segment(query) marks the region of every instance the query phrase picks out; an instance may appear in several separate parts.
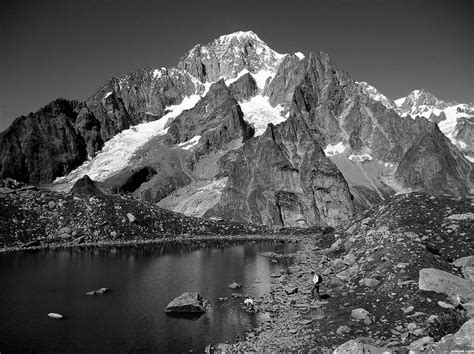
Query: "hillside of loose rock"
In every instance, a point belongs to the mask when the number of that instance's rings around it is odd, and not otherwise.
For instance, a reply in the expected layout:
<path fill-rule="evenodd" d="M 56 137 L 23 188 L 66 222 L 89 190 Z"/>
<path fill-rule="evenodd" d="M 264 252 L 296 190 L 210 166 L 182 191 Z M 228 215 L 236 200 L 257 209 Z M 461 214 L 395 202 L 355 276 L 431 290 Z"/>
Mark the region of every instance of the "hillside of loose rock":
<path fill-rule="evenodd" d="M 275 279 L 271 292 L 256 301 L 258 310 L 269 314 L 268 321 L 237 343 L 215 346 L 216 351 L 229 349 L 242 351 L 307 350 L 333 349 L 349 340 L 358 339 L 341 350 L 356 350 L 364 345 L 374 349 L 408 347 L 411 343 L 419 349 L 425 344 L 435 348 L 454 349 L 451 336 L 442 344 L 431 344 L 438 339 L 428 336 L 443 335 L 458 330 L 460 325 L 474 314 L 473 267 L 474 257 L 453 263 L 458 258 L 474 255 L 473 200 L 431 196 L 414 193 L 397 196 L 387 204 L 376 207 L 353 219 L 334 233 L 332 239 L 308 239 L 302 243 L 302 248 L 297 254 L 294 264 L 286 272 Z M 322 301 L 310 300 L 313 270 L 322 274 L 324 280 L 321 287 Z M 465 334 L 472 327 L 471 320 L 460 332 L 463 337 L 460 343 L 472 343 L 472 334 Z M 461 311 L 454 308 L 461 303 L 465 310 Z"/>
<path fill-rule="evenodd" d="M 0 181 L 0 250 L 10 250 L 35 247 L 53 247 L 70 245 L 112 243 L 136 243 L 176 237 L 191 238 L 210 236 L 227 236 L 231 238 L 238 235 L 256 235 L 257 238 L 272 237 L 276 234 L 287 235 L 310 232 L 312 230 L 284 229 L 226 221 L 219 219 L 206 219 L 190 217 L 160 208 L 148 202 L 138 200 L 131 197 L 118 195 L 108 196 L 90 186 L 81 185 L 74 189 L 78 193 L 62 193 L 54 192 L 8 179 Z"/>

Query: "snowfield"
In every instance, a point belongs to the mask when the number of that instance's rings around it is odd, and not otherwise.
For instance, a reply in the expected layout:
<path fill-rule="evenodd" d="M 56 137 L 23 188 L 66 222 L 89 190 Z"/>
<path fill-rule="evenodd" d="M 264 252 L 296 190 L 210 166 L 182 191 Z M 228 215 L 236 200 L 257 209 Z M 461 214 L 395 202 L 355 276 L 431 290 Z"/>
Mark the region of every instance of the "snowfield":
<path fill-rule="evenodd" d="M 267 128 L 268 124 L 272 123 L 274 125 L 280 124 L 287 119 L 281 113 L 283 108 L 280 106 L 272 107 L 269 101 L 269 97 L 258 95 L 253 97 L 249 101 L 239 102 L 239 103 L 244 114 L 244 119 L 255 128 L 255 136 L 259 136 L 263 134 Z"/>
<path fill-rule="evenodd" d="M 116 135 L 110 140 L 106 142 L 103 148 L 94 158 L 90 159 L 64 177 L 57 178 L 53 184 L 73 183 L 78 179 L 87 174 L 92 179 L 98 181 L 103 181 L 117 172 L 126 167 L 135 152 L 153 137 L 166 134 L 167 130 L 166 126 L 168 122 L 176 117 L 185 110 L 194 107 L 201 97 L 199 94 L 184 98 L 181 104 L 168 107 L 169 112 L 158 120 L 137 125 L 129 128 Z"/>

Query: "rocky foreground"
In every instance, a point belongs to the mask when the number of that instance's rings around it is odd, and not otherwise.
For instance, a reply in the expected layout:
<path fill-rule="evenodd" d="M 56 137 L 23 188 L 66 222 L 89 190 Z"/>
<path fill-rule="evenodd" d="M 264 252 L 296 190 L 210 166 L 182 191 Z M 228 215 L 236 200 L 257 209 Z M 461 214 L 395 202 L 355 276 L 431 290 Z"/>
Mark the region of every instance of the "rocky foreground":
<path fill-rule="evenodd" d="M 418 350 L 425 348 L 438 351 L 473 349 L 474 343 L 474 209 L 472 199 L 458 199 L 414 193 L 396 196 L 390 203 L 376 207 L 353 219 L 337 230 L 322 229 L 273 228 L 249 224 L 188 217 L 162 209 L 150 203 L 123 196 L 106 196 L 87 183 L 68 194 L 49 191 L 4 179 L 0 184 L 0 251 L 24 249 L 82 246 L 133 245 L 169 240 L 238 239 L 269 239 L 280 238 L 300 241 L 301 250 L 297 252 L 292 266 L 275 278 L 271 292 L 257 300 L 257 310 L 269 314 L 268 320 L 236 343 L 215 345 L 213 351 L 257 351 L 332 350 L 341 345 L 340 352 L 353 352 L 361 349 L 377 352 L 384 350 L 402 351 L 408 348 Z M 322 301 L 310 299 L 311 270 L 323 275 L 324 281 L 321 289 Z"/>
<path fill-rule="evenodd" d="M 332 239 L 305 239 L 292 267 L 276 280 L 270 293 L 258 300 L 257 310 L 270 313 L 270 319 L 237 343 L 214 346 L 214 351 L 321 351 L 339 348 L 337 352 L 370 352 L 419 350 L 428 349 L 438 351 L 474 349 L 474 225 L 473 203 L 470 199 L 457 200 L 447 197 L 435 197 L 414 193 L 395 197 L 388 205 L 373 209 L 352 220 L 334 234 Z M 310 299 L 312 269 L 323 275 L 324 281 L 321 288 L 322 302 Z M 440 341 L 443 336 L 458 331 L 456 336 L 451 335 Z"/>

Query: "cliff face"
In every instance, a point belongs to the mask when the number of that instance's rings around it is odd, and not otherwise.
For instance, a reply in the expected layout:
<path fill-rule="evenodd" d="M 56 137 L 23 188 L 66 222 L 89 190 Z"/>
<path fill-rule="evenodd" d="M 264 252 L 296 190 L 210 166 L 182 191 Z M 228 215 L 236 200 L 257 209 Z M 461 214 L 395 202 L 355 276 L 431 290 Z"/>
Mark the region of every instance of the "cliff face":
<path fill-rule="evenodd" d="M 36 112 L 16 119 L 8 129 L 0 134 L 0 178 L 12 177 L 31 183 L 41 183 L 45 181 L 50 181 L 57 176 L 62 175 L 73 169 L 87 158 L 86 143 L 75 124 L 80 110 L 81 105 L 77 102 L 62 99 L 58 99 Z"/>
<path fill-rule="evenodd" d="M 399 164 L 396 172 L 396 176 L 401 183 L 407 188 L 418 191 L 425 191 L 430 194 L 439 195 L 445 194 L 459 196 L 463 196 L 469 193 L 469 189 L 473 182 L 473 177 L 471 173 L 472 166 L 441 132 L 437 126 L 435 125 L 422 136 L 420 140 L 413 144 Z"/>

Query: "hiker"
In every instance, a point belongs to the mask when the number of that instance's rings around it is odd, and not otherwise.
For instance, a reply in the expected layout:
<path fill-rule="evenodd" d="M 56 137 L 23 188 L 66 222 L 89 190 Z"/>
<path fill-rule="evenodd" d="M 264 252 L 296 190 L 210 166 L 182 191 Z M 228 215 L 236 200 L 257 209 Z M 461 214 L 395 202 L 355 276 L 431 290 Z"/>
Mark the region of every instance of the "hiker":
<path fill-rule="evenodd" d="M 249 312 L 255 312 L 255 303 L 253 299 L 251 298 L 246 298 L 244 301 L 244 303 L 246 307 Z"/>
<path fill-rule="evenodd" d="M 322 282 L 322 276 L 317 274 L 314 271 L 310 273 L 313 275 L 313 287 L 311 291 L 311 296 L 312 294 L 313 299 L 315 299 L 315 292 L 317 295 L 319 300 L 321 300 L 321 297 L 319 291 L 320 285 Z"/>

